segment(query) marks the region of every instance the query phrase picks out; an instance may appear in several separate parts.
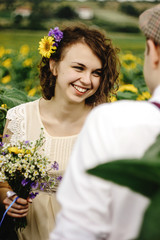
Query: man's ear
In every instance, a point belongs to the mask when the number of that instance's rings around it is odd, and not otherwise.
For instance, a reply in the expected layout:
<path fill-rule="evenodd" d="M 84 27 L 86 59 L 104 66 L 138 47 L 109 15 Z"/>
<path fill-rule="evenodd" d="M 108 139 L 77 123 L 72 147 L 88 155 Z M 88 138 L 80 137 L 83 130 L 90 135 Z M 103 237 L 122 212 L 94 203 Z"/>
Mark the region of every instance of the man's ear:
<path fill-rule="evenodd" d="M 158 46 L 156 46 L 154 42 L 150 39 L 148 40 L 147 41 L 148 46 L 149 50 L 149 53 L 151 61 L 152 66 L 154 69 L 157 68 L 157 67 L 160 63 L 160 50 Z"/>
<path fill-rule="evenodd" d="M 54 76 L 57 76 L 57 63 L 52 59 L 50 59 L 49 62 L 50 70 Z"/>

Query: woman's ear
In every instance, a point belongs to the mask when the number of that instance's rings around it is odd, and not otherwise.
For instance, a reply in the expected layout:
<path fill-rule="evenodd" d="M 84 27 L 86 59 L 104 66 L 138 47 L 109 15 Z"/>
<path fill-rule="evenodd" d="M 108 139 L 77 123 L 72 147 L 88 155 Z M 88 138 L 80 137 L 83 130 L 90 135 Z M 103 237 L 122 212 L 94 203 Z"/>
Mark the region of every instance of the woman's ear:
<path fill-rule="evenodd" d="M 156 68 L 159 64 L 160 62 L 159 49 L 151 39 L 150 39 L 148 40 L 147 41 L 148 46 L 149 50 L 149 51 L 151 62 L 153 68 Z"/>
<path fill-rule="evenodd" d="M 50 70 L 54 76 L 57 76 L 57 63 L 52 59 L 50 59 L 49 62 Z"/>

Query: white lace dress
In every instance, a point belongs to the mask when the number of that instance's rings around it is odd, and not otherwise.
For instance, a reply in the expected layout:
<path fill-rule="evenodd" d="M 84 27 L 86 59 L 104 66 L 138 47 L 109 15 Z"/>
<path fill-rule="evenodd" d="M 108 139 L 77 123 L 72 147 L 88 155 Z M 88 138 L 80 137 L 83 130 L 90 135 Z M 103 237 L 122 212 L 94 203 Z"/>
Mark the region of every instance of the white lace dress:
<path fill-rule="evenodd" d="M 13 108 L 8 111 L 7 115 L 7 119 L 10 120 L 8 125 L 8 129 L 13 133 L 11 141 L 24 140 L 35 140 L 39 138 L 41 128 L 43 128 L 46 139 L 44 149 L 45 147 L 45 153 L 49 158 L 51 162 L 57 161 L 59 164 L 59 174 L 61 175 L 66 168 L 69 157 L 73 146 L 78 135 L 69 136 L 65 137 L 53 137 L 48 134 L 45 129 L 41 120 L 39 109 L 39 98 L 38 100 L 20 105 Z M 60 208 L 60 207 L 56 200 L 55 192 L 50 193 L 41 191 L 33 201 L 29 208 L 29 212 L 27 216 L 27 226 L 22 232 L 18 232 L 18 236 L 20 240 L 48 240 L 49 234 L 54 227 L 55 223 L 55 219 L 56 215 Z"/>

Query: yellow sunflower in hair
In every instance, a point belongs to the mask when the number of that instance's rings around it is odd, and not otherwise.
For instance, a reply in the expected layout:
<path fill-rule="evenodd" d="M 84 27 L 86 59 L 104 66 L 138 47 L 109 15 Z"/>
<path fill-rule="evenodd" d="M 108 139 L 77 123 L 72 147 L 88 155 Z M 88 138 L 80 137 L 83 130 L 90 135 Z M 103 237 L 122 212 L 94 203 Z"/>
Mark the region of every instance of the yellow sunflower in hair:
<path fill-rule="evenodd" d="M 51 54 L 54 53 L 57 48 L 58 47 L 54 46 L 55 41 L 54 41 L 53 37 L 48 36 L 44 36 L 43 40 L 42 38 L 41 41 L 39 43 L 39 49 L 38 47 L 39 52 L 42 56 L 43 57 L 50 58 Z"/>

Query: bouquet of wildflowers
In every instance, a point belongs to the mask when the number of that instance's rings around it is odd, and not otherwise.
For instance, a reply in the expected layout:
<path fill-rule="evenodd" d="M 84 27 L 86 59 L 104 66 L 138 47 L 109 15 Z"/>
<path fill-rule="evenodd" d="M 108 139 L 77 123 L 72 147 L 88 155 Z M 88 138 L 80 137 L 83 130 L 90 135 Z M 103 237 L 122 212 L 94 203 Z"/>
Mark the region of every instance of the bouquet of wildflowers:
<path fill-rule="evenodd" d="M 41 148 L 44 143 L 43 131 L 42 131 L 39 139 L 34 142 L 26 141 L 19 141 L 15 144 L 9 143 L 4 143 L 0 142 L 0 177 L 1 181 L 7 181 L 13 190 L 18 196 L 22 198 L 27 199 L 28 197 L 32 199 L 35 198 L 38 192 L 32 191 L 36 189 L 44 190 L 46 186 L 52 187 L 57 184 L 57 180 L 61 180 L 61 178 L 56 179 L 49 176 L 49 172 L 52 168 L 52 170 L 58 170 L 58 163 L 54 162 L 49 170 L 47 166 L 49 162 L 48 158 L 41 153 L 41 152 L 45 151 Z M 25 217 L 21 218 L 15 218 L 15 225 L 16 231 L 19 227 L 21 229 L 27 225 L 26 218 Z M 9 136 L 4 136 L 7 137 Z"/>

